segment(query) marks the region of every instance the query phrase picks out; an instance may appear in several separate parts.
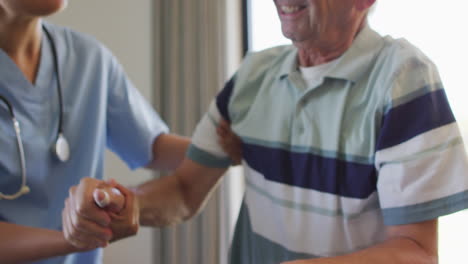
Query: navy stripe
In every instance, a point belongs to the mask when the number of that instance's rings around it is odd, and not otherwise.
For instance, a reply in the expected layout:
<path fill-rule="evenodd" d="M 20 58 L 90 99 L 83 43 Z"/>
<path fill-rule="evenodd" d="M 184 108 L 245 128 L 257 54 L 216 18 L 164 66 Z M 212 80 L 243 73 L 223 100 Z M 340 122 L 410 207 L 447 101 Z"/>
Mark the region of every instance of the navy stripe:
<path fill-rule="evenodd" d="M 293 186 L 305 188 L 347 197 L 364 199 L 369 197 L 376 190 L 377 174 L 373 165 L 352 162 L 331 158 L 327 158 L 308 153 L 297 153 L 281 149 L 243 143 L 243 157 L 250 167 L 259 172 L 268 180 Z"/>
<path fill-rule="evenodd" d="M 217 95 L 216 100 L 216 104 L 220 113 L 226 121 L 230 122 L 231 121 L 229 117 L 228 106 L 230 98 L 231 97 L 235 82 L 235 77 L 232 77 L 225 85 L 222 91 Z"/>
<path fill-rule="evenodd" d="M 455 122 L 455 118 L 452 112 L 446 95 L 444 89 L 440 89 L 417 98 L 407 103 L 398 106 L 390 110 L 383 118 L 383 123 L 376 150 L 380 150 L 394 146 L 404 142 L 427 131 Z"/>

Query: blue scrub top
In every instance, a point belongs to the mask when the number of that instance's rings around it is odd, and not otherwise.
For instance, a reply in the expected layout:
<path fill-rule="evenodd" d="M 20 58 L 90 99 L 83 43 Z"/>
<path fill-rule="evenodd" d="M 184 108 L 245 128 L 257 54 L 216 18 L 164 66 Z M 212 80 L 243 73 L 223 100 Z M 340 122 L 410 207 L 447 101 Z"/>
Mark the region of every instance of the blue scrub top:
<path fill-rule="evenodd" d="M 59 117 L 59 103 L 54 60 L 49 40 L 43 33 L 40 64 L 35 85 L 31 84 L 4 51 L 0 49 L 0 93 L 10 101 L 21 127 L 27 171 L 27 184 L 32 191 L 13 201 L 0 200 L 0 220 L 28 226 L 61 230 L 61 212 L 70 187 L 78 183 L 84 177 L 103 178 L 103 163 L 106 145 L 133 169 L 144 166 L 152 160 L 151 146 L 157 136 L 168 131 L 167 127 L 130 81 L 112 53 L 92 38 L 66 28 L 45 23 L 53 38 L 57 49 L 62 86 L 64 112 L 63 121 L 64 134 L 70 143 L 70 160 L 62 164 L 52 153 L 51 148 L 57 136 Z M 7 194 L 15 193 L 21 185 L 21 171 L 15 133 L 6 105 L 0 102 L 0 192 Z M 37 263 L 101 263 L 101 250 L 96 250 L 91 252 L 75 254 L 43 261 Z"/>

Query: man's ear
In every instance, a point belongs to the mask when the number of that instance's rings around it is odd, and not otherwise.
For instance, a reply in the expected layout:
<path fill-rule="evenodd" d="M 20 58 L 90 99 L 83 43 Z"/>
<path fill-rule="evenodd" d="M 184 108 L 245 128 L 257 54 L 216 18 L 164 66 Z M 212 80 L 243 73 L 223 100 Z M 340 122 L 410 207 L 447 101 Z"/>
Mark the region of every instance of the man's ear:
<path fill-rule="evenodd" d="M 369 8 L 374 4 L 376 0 L 357 0 L 356 3 L 356 8 L 361 11 L 365 10 Z"/>

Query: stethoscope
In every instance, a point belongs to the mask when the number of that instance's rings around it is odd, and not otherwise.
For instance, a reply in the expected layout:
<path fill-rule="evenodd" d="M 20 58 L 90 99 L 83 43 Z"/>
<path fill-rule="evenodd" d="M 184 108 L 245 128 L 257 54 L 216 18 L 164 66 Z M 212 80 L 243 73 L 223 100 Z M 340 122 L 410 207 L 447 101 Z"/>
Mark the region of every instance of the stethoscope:
<path fill-rule="evenodd" d="M 63 132 L 63 106 L 62 91 L 59 70 L 58 58 L 55 43 L 52 36 L 43 24 L 43 29 L 51 44 L 54 61 L 54 65 L 57 81 L 57 86 L 59 101 L 59 110 L 60 108 L 58 130 L 56 140 L 52 146 L 51 150 L 54 155 L 59 161 L 64 162 L 68 161 L 70 156 L 70 150 L 68 142 Z M 21 186 L 17 192 L 13 194 L 4 194 L 0 192 L 0 199 L 14 200 L 21 196 L 30 192 L 30 188 L 26 184 L 26 166 L 24 150 L 22 142 L 20 126 L 14 114 L 13 106 L 5 97 L 0 95 L 0 100 L 6 104 L 15 130 L 17 146 L 20 159 L 21 173 L 22 181 Z"/>

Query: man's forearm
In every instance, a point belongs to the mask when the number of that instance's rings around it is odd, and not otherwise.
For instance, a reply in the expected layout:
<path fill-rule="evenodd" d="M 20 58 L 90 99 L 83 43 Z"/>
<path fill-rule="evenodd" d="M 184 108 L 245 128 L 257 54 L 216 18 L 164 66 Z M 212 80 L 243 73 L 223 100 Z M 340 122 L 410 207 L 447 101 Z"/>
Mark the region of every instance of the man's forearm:
<path fill-rule="evenodd" d="M 136 196 L 139 202 L 140 212 L 140 224 L 144 226 L 161 227 L 172 225 L 179 223 L 190 217 L 191 213 L 183 197 L 183 193 L 180 189 L 179 184 L 176 177 L 172 176 L 167 176 L 159 179 L 148 182 L 133 189 Z"/>
<path fill-rule="evenodd" d="M 436 254 L 432 254 L 424 249 L 415 241 L 408 238 L 401 237 L 392 239 L 370 248 L 365 249 L 348 255 L 327 258 L 323 258 L 307 260 L 294 261 L 283 263 L 286 264 L 372 264 L 376 263 L 383 264 L 434 264 L 438 263 L 438 258 Z"/>
<path fill-rule="evenodd" d="M 219 180 L 226 170 L 226 168 L 208 168 L 198 164 L 188 159 L 186 159 L 173 175 L 168 176 L 148 182 L 134 189 L 138 201 L 140 212 L 140 224 L 148 226 L 160 227 L 179 223 L 190 218 L 202 209 Z"/>
<path fill-rule="evenodd" d="M 70 196 L 67 200 L 63 213 L 64 217 L 64 231 L 66 239 L 72 243 L 76 241 L 78 246 L 98 242 L 108 236 L 108 227 L 112 232 L 111 242 L 137 234 L 140 225 L 156 227 L 162 227 L 179 223 L 193 216 L 202 208 L 221 177 L 227 169 L 206 167 L 186 158 L 177 170 L 171 175 L 149 181 L 135 188 L 127 188 L 115 182 L 105 183 L 99 180 L 88 178 L 82 179 L 79 185 L 70 189 Z M 119 213 L 108 212 L 96 206 L 93 193 L 96 189 L 100 188 L 103 183 L 109 187 L 117 188 L 125 198 L 125 204 Z M 73 223 L 66 219 L 74 219 Z"/>
<path fill-rule="evenodd" d="M 4 264 L 13 263 L 22 263 L 58 256 L 69 254 L 77 251 L 77 249 L 70 245 L 64 238 L 62 232 L 46 229 L 35 228 L 17 225 L 4 222 L 0 222 L 0 232 L 1 236 L 0 243 L 0 263 Z"/>

